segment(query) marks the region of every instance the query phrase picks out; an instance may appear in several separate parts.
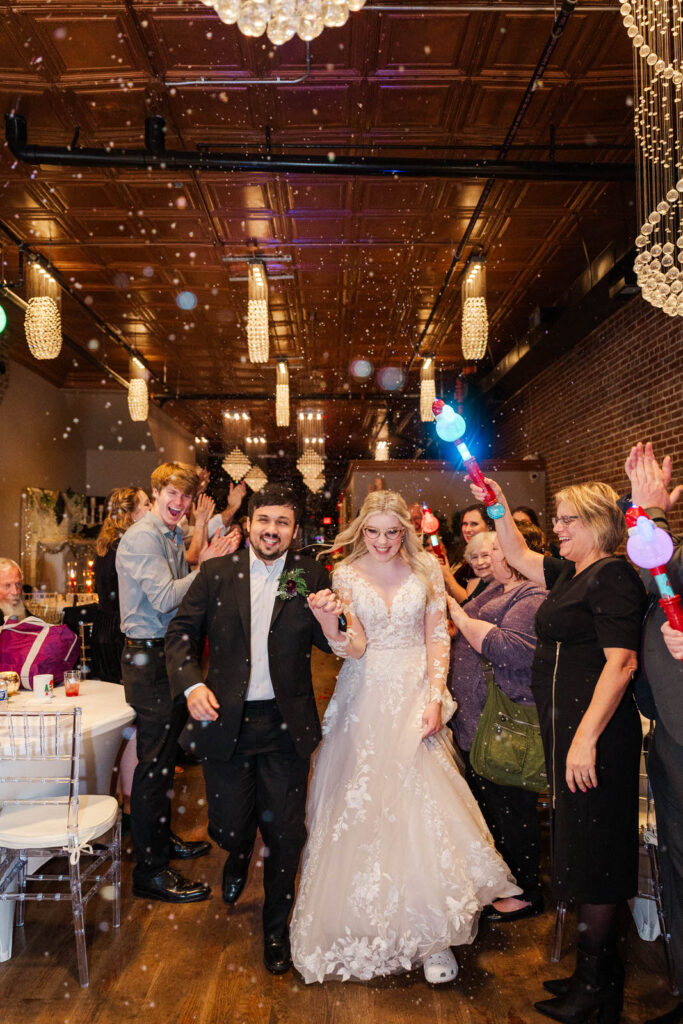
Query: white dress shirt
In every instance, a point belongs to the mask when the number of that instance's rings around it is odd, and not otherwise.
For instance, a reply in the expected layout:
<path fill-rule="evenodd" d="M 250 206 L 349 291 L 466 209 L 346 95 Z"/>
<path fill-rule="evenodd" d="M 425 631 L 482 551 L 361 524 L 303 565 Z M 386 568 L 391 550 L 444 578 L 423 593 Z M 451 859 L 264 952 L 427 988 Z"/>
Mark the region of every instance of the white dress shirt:
<path fill-rule="evenodd" d="M 251 675 L 245 700 L 272 700 L 275 696 L 269 669 L 268 648 L 268 639 L 272 614 L 278 588 L 278 580 L 284 570 L 286 554 L 277 559 L 272 565 L 267 565 L 256 556 L 250 547 L 249 551 L 250 571 L 251 642 Z M 186 697 L 201 684 L 197 683 L 190 686 L 184 691 Z"/>
<path fill-rule="evenodd" d="M 269 669 L 268 648 L 268 639 L 274 604 L 278 588 L 278 580 L 284 569 L 286 555 L 281 556 L 271 565 L 267 565 L 256 556 L 250 547 L 249 551 L 250 569 L 251 628 L 251 673 L 246 700 L 272 700 L 275 696 Z"/>

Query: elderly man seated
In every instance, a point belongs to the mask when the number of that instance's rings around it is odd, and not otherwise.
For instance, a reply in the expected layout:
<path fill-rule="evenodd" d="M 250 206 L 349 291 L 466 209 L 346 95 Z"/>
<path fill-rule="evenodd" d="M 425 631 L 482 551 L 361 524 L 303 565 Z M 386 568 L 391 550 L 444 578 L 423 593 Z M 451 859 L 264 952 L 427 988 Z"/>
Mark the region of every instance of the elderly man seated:
<path fill-rule="evenodd" d="M 29 614 L 23 602 L 23 576 L 20 566 L 10 558 L 0 558 L 0 626 L 10 621 L 18 621 L 23 619 Z"/>

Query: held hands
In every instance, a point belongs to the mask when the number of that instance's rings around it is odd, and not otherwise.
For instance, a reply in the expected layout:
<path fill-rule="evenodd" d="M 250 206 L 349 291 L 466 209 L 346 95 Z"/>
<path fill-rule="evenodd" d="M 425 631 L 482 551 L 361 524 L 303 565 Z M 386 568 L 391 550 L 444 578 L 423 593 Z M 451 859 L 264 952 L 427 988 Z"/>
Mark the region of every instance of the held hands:
<path fill-rule="evenodd" d="M 429 738 L 441 730 L 441 703 L 437 700 L 432 700 L 426 707 L 422 715 L 422 724 L 423 728 L 422 735 L 423 740 Z"/>
<path fill-rule="evenodd" d="M 683 660 L 683 633 L 672 628 L 668 622 L 664 622 L 661 627 L 662 634 L 667 648 L 672 657 L 679 660 Z"/>
<path fill-rule="evenodd" d="M 340 633 L 338 619 L 343 610 L 342 605 L 334 592 L 329 589 L 325 589 L 308 595 L 307 601 L 311 611 L 320 624 L 325 635 L 329 637 L 335 637 Z"/>
<path fill-rule="evenodd" d="M 215 505 L 214 500 L 204 493 L 200 493 L 193 507 L 195 519 L 195 526 L 206 526 L 214 513 Z"/>
<path fill-rule="evenodd" d="M 654 455 L 653 447 L 650 441 L 644 445 L 638 442 L 631 450 L 625 464 L 625 471 L 631 482 L 633 503 L 643 508 L 656 507 L 666 512 L 678 501 L 683 491 L 683 487 L 678 486 L 669 491 L 672 473 L 672 461 L 670 456 L 664 457 L 661 468 Z"/>
<path fill-rule="evenodd" d="M 575 794 L 577 786 L 584 793 L 589 789 L 596 788 L 598 784 L 595 765 L 596 759 L 596 747 L 595 743 L 583 740 L 577 732 L 572 742 L 566 758 L 566 781 L 571 792 Z"/>
<path fill-rule="evenodd" d="M 213 721 L 217 720 L 220 706 L 214 694 L 207 686 L 202 684 L 191 691 L 187 698 L 187 704 L 188 710 L 192 718 L 197 721 Z"/>

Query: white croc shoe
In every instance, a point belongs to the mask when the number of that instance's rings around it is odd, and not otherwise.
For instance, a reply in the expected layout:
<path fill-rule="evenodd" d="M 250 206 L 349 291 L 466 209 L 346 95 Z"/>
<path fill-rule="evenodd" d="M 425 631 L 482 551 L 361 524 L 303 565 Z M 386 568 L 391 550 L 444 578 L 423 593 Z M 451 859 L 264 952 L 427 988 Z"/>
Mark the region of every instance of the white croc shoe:
<path fill-rule="evenodd" d="M 426 981 L 432 984 L 441 984 L 451 981 L 456 978 L 458 971 L 458 965 L 455 957 L 450 948 L 446 950 L 433 954 L 426 958 L 423 964 L 423 968 Z"/>

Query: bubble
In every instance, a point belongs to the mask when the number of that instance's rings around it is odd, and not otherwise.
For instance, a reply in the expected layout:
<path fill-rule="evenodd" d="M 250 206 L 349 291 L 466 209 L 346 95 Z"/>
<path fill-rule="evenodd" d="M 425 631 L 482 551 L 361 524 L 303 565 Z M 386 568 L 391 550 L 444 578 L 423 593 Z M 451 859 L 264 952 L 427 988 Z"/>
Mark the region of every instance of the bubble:
<path fill-rule="evenodd" d="M 96 338 L 92 338 L 87 342 L 87 346 L 90 351 L 97 351 L 100 346 L 100 341 Z"/>
<path fill-rule="evenodd" d="M 143 276 L 147 278 L 151 278 L 154 274 L 154 268 L 151 266 L 145 266 L 142 271 Z"/>
<path fill-rule="evenodd" d="M 190 291 L 181 291 L 176 298 L 176 302 L 179 307 L 180 308 L 187 311 L 194 309 L 196 306 L 198 301 L 196 295 Z"/>
<path fill-rule="evenodd" d="M 395 391 L 400 389 L 403 385 L 405 379 L 405 375 L 401 369 L 397 367 L 382 367 L 377 374 L 377 382 L 380 388 L 385 391 Z"/>
<path fill-rule="evenodd" d="M 356 379 L 367 379 L 372 375 L 373 369 L 373 365 L 369 360 L 362 358 L 358 358 L 351 361 L 349 373 Z"/>

